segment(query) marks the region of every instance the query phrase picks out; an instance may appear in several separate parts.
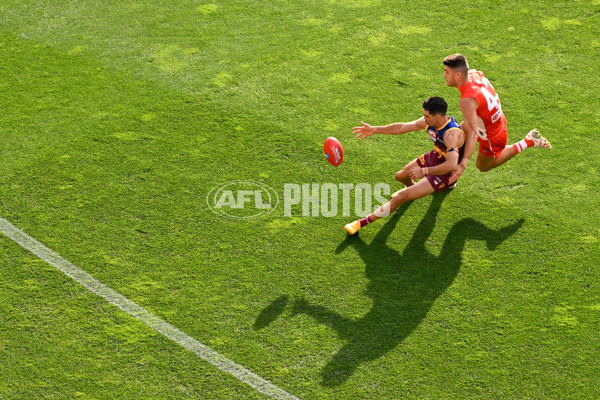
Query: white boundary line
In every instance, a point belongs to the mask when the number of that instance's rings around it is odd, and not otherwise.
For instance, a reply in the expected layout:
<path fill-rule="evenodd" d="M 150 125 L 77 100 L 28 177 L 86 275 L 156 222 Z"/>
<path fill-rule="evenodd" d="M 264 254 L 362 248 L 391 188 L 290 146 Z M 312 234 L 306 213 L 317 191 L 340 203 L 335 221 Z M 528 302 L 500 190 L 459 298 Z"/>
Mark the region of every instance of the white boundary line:
<path fill-rule="evenodd" d="M 99 281 L 89 274 L 80 269 L 57 254 L 4 219 L 0 217 L 0 231 L 22 247 L 81 284 L 90 291 L 100 296 L 156 331 L 194 353 L 201 358 L 209 362 L 221 370 L 232 375 L 239 380 L 249 385 L 255 389 L 275 399 L 299 399 L 268 381 L 253 373 L 244 367 L 221 355 L 145 309 Z"/>

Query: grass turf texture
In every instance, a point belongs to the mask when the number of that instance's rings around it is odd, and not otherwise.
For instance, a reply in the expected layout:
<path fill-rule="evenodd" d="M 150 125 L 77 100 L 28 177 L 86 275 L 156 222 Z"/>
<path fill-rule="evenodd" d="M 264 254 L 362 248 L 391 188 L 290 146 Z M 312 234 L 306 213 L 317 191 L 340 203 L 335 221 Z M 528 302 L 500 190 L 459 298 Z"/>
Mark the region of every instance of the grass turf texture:
<path fill-rule="evenodd" d="M 107 285 L 204 343 L 300 398 L 594 398 L 598 392 L 600 300 L 597 263 L 600 239 L 594 130 L 598 124 L 599 2 L 513 2 L 413 4 L 356 1 L 254 3 L 227 1 L 211 4 L 189 1 L 169 5 L 159 2 L 2 2 L 0 9 L 1 135 L 0 214 Z M 0 283 L 0 398 L 263 398 L 260 394 L 210 366 L 89 293 L 2 236 L 2 274 Z M 249 179 L 267 183 L 281 193 L 285 182 L 390 182 L 396 170 L 431 146 L 423 134 L 353 140 L 350 129 L 362 119 L 375 125 L 417 118 L 423 98 L 438 94 L 448 99 L 451 114 L 460 118 L 457 90 L 444 87 L 441 58 L 459 51 L 490 78 L 501 98 L 513 143 L 535 126 L 554 143 L 554 150 L 528 150 L 497 170 L 482 175 L 471 165 L 453 192 L 415 202 L 392 217 L 369 226 L 356 238 L 346 238 L 342 226 L 352 218 L 285 218 L 281 208 L 264 219 L 237 222 L 212 215 L 203 199 L 211 188 L 228 180 Z M 321 157 L 322 140 L 333 134 L 345 145 L 345 164 L 333 169 Z"/>

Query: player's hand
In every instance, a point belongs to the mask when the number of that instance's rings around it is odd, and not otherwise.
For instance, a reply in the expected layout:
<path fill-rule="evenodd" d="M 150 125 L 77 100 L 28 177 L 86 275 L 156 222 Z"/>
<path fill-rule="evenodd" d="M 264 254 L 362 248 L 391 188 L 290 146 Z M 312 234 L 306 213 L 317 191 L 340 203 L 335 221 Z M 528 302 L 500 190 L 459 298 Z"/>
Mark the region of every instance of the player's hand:
<path fill-rule="evenodd" d="M 416 166 L 415 166 L 409 171 L 409 175 L 412 180 L 414 181 L 420 179 L 425 176 L 423 168 Z"/>
<path fill-rule="evenodd" d="M 459 163 L 456 168 L 451 174 L 449 182 L 449 185 L 452 185 L 460 178 L 464 171 L 466 167 L 463 164 Z"/>
<path fill-rule="evenodd" d="M 362 126 L 356 127 L 353 128 L 353 134 L 357 136 L 354 137 L 362 139 L 363 140 L 367 137 L 373 135 L 374 131 L 374 128 L 370 125 L 362 121 L 361 122 Z"/>

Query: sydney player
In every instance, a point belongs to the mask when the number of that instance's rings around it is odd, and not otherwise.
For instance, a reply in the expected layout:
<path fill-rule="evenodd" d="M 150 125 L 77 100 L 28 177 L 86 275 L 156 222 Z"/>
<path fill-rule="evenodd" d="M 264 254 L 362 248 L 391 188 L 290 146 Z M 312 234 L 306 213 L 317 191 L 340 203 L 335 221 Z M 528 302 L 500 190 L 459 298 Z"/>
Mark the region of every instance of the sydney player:
<path fill-rule="evenodd" d="M 464 119 L 461 128 L 466 132 L 465 155 L 452 174 L 451 183 L 455 182 L 462 174 L 468 163 L 474 150 L 476 141 L 480 142 L 476 165 L 482 173 L 501 165 L 527 148 L 536 147 L 551 148 L 550 143 L 534 129 L 529 132 L 524 139 L 517 143 L 507 146 L 508 137 L 506 119 L 502 110 L 499 98 L 491 84 L 481 71 L 470 70 L 466 58 L 460 54 L 455 54 L 446 57 L 443 61 L 444 67 L 444 76 L 447 85 L 459 89 L 461 95 L 460 106 Z"/>
<path fill-rule="evenodd" d="M 463 159 L 465 138 L 464 134 L 457 122 L 451 117 L 446 115 L 448 105 L 442 97 L 431 97 L 423 103 L 423 117 L 408 123 L 396 123 L 385 126 L 374 126 L 361 122 L 362 126 L 353 128 L 357 138 L 363 139 L 374 134 L 402 134 L 423 129 L 428 132 L 435 145 L 434 150 L 410 162 L 401 170 L 395 174 L 395 179 L 407 186 L 393 195 L 391 200 L 366 217 L 347 224 L 344 228 L 348 234 L 352 235 L 368 224 L 378 219 L 389 215 L 405 202 L 424 197 L 435 192 L 440 192 L 451 187 L 450 178 L 458 163 Z"/>

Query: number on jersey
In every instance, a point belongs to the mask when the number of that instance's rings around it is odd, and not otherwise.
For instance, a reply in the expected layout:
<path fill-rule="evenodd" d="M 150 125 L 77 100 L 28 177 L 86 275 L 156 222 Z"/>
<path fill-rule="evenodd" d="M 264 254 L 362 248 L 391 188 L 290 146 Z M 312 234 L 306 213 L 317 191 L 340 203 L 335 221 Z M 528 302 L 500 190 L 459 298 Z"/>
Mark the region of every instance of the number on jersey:
<path fill-rule="evenodd" d="M 483 77 L 482 81 L 485 86 L 481 86 L 481 91 L 485 98 L 488 106 L 488 111 L 496 110 L 491 118 L 493 124 L 500 119 L 502 114 L 501 106 L 499 97 L 497 94 L 493 95 L 487 87 L 489 87 L 495 93 L 493 87 L 487 78 Z"/>
<path fill-rule="evenodd" d="M 487 78 L 484 77 L 482 81 L 483 81 L 484 85 L 486 85 L 481 87 L 481 91 L 484 95 L 486 99 L 488 107 L 488 110 L 491 111 L 495 109 L 501 109 L 501 107 L 499 97 L 496 93 L 495 97 L 486 87 L 486 86 L 492 88 L 490 89 L 494 90 L 493 87 Z"/>

